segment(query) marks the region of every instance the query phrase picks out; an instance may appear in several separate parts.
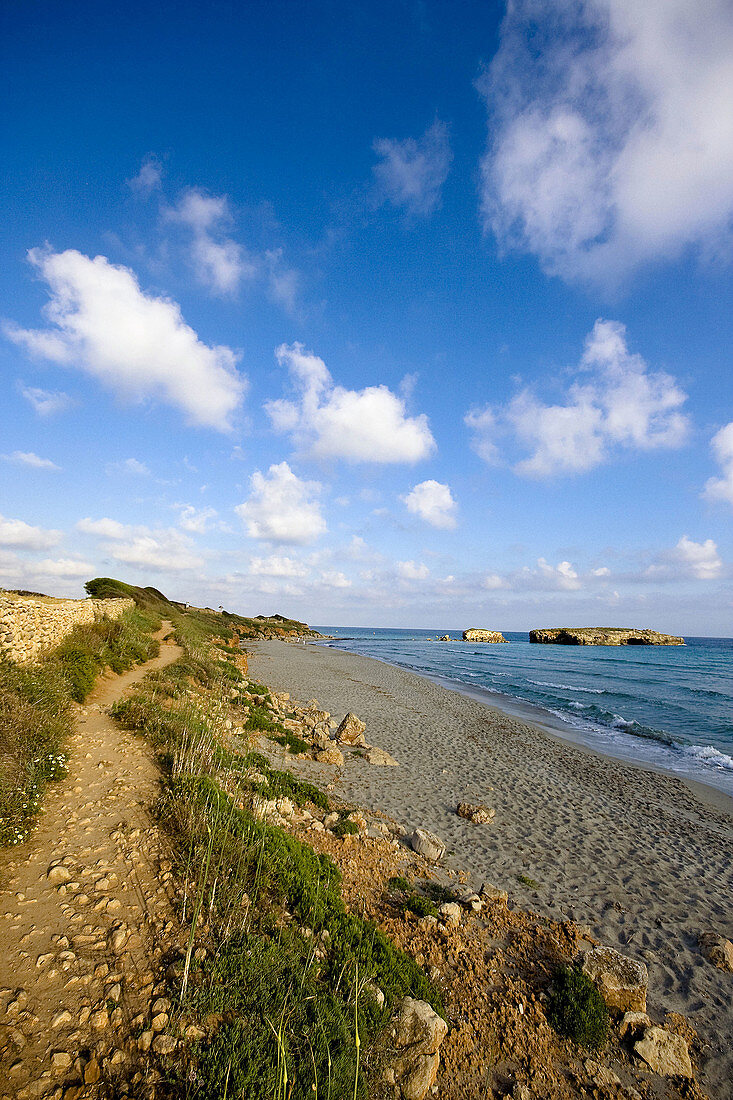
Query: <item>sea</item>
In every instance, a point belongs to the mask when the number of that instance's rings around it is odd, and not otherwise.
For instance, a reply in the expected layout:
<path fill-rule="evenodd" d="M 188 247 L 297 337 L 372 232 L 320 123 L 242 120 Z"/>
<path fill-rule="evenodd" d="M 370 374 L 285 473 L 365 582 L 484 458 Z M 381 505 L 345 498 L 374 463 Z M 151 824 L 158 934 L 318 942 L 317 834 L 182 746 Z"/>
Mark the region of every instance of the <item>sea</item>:
<path fill-rule="evenodd" d="M 509 645 L 462 642 L 460 631 L 326 627 L 316 629 L 333 638 L 319 644 L 370 656 L 415 672 L 529 722 L 539 724 L 556 735 L 586 745 L 602 753 L 700 782 L 733 797 L 733 638 L 686 637 L 686 646 L 608 647 L 530 644 L 527 633 L 503 632 Z M 436 640 L 446 634 L 452 638 L 449 642 Z"/>

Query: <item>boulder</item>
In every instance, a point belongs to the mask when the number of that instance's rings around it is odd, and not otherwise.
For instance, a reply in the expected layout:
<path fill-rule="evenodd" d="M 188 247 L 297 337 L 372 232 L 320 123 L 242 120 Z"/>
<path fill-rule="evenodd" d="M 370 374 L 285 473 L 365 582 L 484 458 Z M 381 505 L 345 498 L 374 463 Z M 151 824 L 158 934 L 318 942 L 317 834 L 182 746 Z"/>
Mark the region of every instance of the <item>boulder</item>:
<path fill-rule="evenodd" d="M 410 843 L 413 850 L 420 855 L 431 861 L 436 862 L 445 854 L 446 846 L 438 836 L 426 829 L 418 827 L 413 833 L 410 839 Z"/>
<path fill-rule="evenodd" d="M 447 634 L 442 636 L 437 640 L 445 642 L 447 641 L 451 641 L 451 636 Z"/>
<path fill-rule="evenodd" d="M 440 1062 L 439 1049 L 448 1031 L 448 1024 L 425 1002 L 406 997 L 401 1006 L 393 1034 L 393 1039 L 396 1052 L 388 1067 L 385 1075 L 391 1084 L 398 1084 L 405 1100 L 423 1100 L 435 1081 Z"/>
<path fill-rule="evenodd" d="M 480 890 L 480 897 L 484 899 L 488 902 L 500 902 L 506 904 L 508 900 L 508 892 L 500 889 L 490 882 L 484 882 Z"/>
<path fill-rule="evenodd" d="M 647 1064 L 655 1072 L 663 1076 L 676 1076 L 692 1078 L 693 1073 L 687 1044 L 683 1038 L 660 1027 L 654 1026 L 645 1031 L 643 1038 L 634 1043 L 634 1050 Z"/>
<path fill-rule="evenodd" d="M 722 970 L 733 972 L 733 943 L 721 935 L 713 932 L 704 932 L 698 938 L 698 942 L 702 955 L 716 967 Z"/>
<path fill-rule="evenodd" d="M 389 767 L 399 766 L 399 762 L 383 749 L 376 747 L 372 747 L 363 755 L 369 764 L 376 766 L 391 766 Z"/>
<path fill-rule="evenodd" d="M 439 910 L 440 915 L 446 923 L 455 924 L 459 924 L 461 920 L 461 906 L 456 902 L 446 902 L 440 905 Z"/>
<path fill-rule="evenodd" d="M 641 1038 L 646 1030 L 652 1026 L 649 1016 L 644 1012 L 625 1012 L 619 1028 L 619 1034 L 621 1039 L 629 1038 L 635 1040 Z"/>
<path fill-rule="evenodd" d="M 495 816 L 496 811 L 492 808 L 477 804 L 463 803 L 459 803 L 456 811 L 459 816 L 470 821 L 474 824 L 487 824 L 492 822 Z"/>
<path fill-rule="evenodd" d="M 612 1009 L 622 1012 L 645 1012 L 648 980 L 648 972 L 645 964 L 627 957 L 614 949 L 600 946 L 593 949 L 586 954 L 583 961 L 583 970 L 596 985 L 607 1006 Z"/>
<path fill-rule="evenodd" d="M 344 757 L 340 750 L 335 746 L 331 746 L 317 751 L 316 758 L 318 763 L 340 766 L 344 765 Z"/>
<path fill-rule="evenodd" d="M 365 745 L 365 741 L 364 732 L 366 728 L 365 724 L 353 713 L 348 712 L 336 730 L 336 739 L 342 743 L 350 745 Z"/>
<path fill-rule="evenodd" d="M 462 632 L 463 640 L 471 642 L 490 643 L 507 643 L 507 641 L 500 632 L 479 628 L 470 628 Z"/>

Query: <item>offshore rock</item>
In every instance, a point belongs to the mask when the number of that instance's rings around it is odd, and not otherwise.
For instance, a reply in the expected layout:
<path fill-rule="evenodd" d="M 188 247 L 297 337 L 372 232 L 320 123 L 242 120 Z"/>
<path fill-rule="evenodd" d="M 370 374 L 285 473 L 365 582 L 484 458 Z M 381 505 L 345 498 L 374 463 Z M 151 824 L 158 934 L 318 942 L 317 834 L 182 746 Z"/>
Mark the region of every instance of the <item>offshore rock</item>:
<path fill-rule="evenodd" d="M 500 632 L 492 631 L 486 629 L 476 628 L 470 628 L 462 632 L 463 640 L 471 642 L 494 643 L 507 643 L 507 641 Z"/>
<path fill-rule="evenodd" d="M 605 645 L 609 646 L 632 645 L 685 645 L 684 637 L 667 635 L 650 629 L 624 628 L 614 627 L 610 628 L 552 628 L 534 629 L 529 632 L 530 643 L 577 645 Z"/>

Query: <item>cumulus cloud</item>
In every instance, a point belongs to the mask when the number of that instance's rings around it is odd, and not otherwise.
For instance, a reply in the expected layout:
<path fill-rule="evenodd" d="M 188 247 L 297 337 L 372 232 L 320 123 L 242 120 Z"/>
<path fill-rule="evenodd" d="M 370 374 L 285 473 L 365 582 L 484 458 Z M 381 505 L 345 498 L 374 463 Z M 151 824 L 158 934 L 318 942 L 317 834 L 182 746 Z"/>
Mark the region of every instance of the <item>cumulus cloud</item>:
<path fill-rule="evenodd" d="M 212 522 L 218 515 L 217 511 L 212 506 L 199 509 L 192 505 L 188 504 L 176 506 L 180 508 L 179 525 L 183 530 L 193 534 L 204 534 L 210 529 Z"/>
<path fill-rule="evenodd" d="M 693 577 L 700 580 L 712 580 L 720 575 L 722 568 L 722 562 L 718 554 L 716 543 L 711 538 L 697 544 L 686 535 L 682 535 L 671 555 L 672 559 L 678 563 Z"/>
<path fill-rule="evenodd" d="M 57 544 L 62 539 L 62 531 L 42 528 L 30 525 L 21 520 L 5 517 L 0 514 L 0 546 L 37 550 L 47 549 Z"/>
<path fill-rule="evenodd" d="M 124 539 L 130 530 L 129 527 L 113 519 L 106 517 L 96 520 L 94 520 L 89 517 L 85 517 L 77 522 L 76 527 L 80 532 L 97 536 L 107 539 Z"/>
<path fill-rule="evenodd" d="M 646 450 L 681 447 L 688 435 L 688 418 L 679 411 L 687 397 L 673 378 L 663 372 L 650 372 L 642 356 L 628 351 L 625 326 L 618 322 L 598 320 L 586 341 L 578 380 L 571 385 L 565 403 L 552 405 L 545 404 L 528 389 L 521 390 L 505 407 L 470 411 L 465 422 L 475 432 L 473 446 L 481 456 L 491 460 L 497 452 L 496 437 L 503 432 L 511 432 L 522 447 L 531 449 L 531 454 L 514 465 L 515 472 L 532 477 L 545 477 L 587 471 L 610 459 L 617 450 Z"/>
<path fill-rule="evenodd" d="M 403 499 L 409 512 L 436 528 L 451 529 L 456 526 L 456 519 L 457 503 L 453 497 L 449 486 L 430 479 L 416 485 Z"/>
<path fill-rule="evenodd" d="M 3 330 L 9 338 L 40 358 L 84 371 L 121 396 L 134 402 L 155 397 L 183 411 L 191 424 L 227 431 L 243 396 L 246 384 L 237 370 L 238 355 L 228 346 L 207 346 L 184 321 L 179 306 L 171 300 L 144 294 L 132 270 L 111 264 L 103 255 L 92 259 L 73 249 L 60 253 L 35 249 L 28 253 L 30 261 L 48 285 L 51 298 L 44 311 L 51 327 L 33 330 L 6 323 Z"/>
<path fill-rule="evenodd" d="M 335 570 L 321 572 L 320 577 L 320 582 L 330 588 L 342 589 L 351 587 L 352 582 L 343 572 Z"/>
<path fill-rule="evenodd" d="M 1 460 L 17 465 L 25 466 L 37 469 L 42 469 L 57 470 L 61 468 L 49 459 L 43 458 L 32 452 L 27 452 L 15 451 L 9 454 L 0 456 Z"/>
<path fill-rule="evenodd" d="M 152 529 L 144 525 L 127 525 L 106 516 L 96 520 L 86 517 L 78 521 L 77 528 L 80 532 L 93 535 L 103 540 L 102 550 L 116 561 L 141 569 L 149 569 L 162 572 L 177 572 L 198 569 L 204 564 L 202 557 L 195 552 L 191 539 L 176 528 Z"/>
<path fill-rule="evenodd" d="M 21 394 L 31 405 L 36 413 L 42 417 L 50 417 L 66 410 L 74 404 L 73 399 L 67 394 L 61 391 L 50 391 L 37 387 L 31 387 L 21 384 L 19 388 Z"/>
<path fill-rule="evenodd" d="M 711 441 L 711 447 L 717 461 L 721 468 L 722 476 L 710 478 L 706 483 L 702 494 L 707 500 L 715 502 L 722 501 L 733 505 L 733 421 L 716 432 Z"/>
<path fill-rule="evenodd" d="M 643 262 L 674 256 L 688 245 L 709 244 L 717 237 L 729 238 L 733 203 L 733 13 L 729 0 L 708 0 L 702 8 L 693 0 L 648 0 L 640 5 L 621 0 L 518 0 L 510 5 L 502 28 L 500 49 L 479 85 L 489 107 L 491 143 L 482 165 L 482 204 L 485 223 L 502 243 L 535 253 L 546 270 L 565 277 L 598 280 L 616 279 Z"/>
<path fill-rule="evenodd" d="M 429 568 L 423 563 L 418 563 L 413 560 L 397 561 L 395 565 L 397 574 L 401 579 L 409 581 L 416 580 L 424 580 L 428 578 L 429 574 Z"/>
<path fill-rule="evenodd" d="M 255 278 L 257 269 L 255 263 L 235 240 L 227 236 L 225 230 L 232 220 L 227 196 L 211 196 L 195 188 L 189 188 L 180 198 L 176 206 L 167 212 L 168 219 L 186 226 L 192 233 L 192 259 L 199 280 L 215 293 L 224 296 L 234 294 L 243 280 Z"/>
<path fill-rule="evenodd" d="M 248 500 L 235 508 L 251 538 L 283 544 L 305 544 L 313 541 L 326 531 L 326 525 L 318 498 L 321 488 L 319 483 L 299 479 L 286 461 L 271 466 L 266 474 L 256 470 L 250 480 L 251 495 Z"/>
<path fill-rule="evenodd" d="M 162 179 L 162 165 L 154 156 L 148 156 L 142 161 L 140 169 L 136 176 L 126 181 L 129 188 L 137 195 L 144 198 L 148 197 L 153 191 L 160 188 Z"/>
<path fill-rule="evenodd" d="M 267 402 L 265 407 L 276 430 L 290 433 L 299 445 L 306 447 L 313 457 L 330 459 L 341 458 L 351 462 L 392 463 L 414 463 L 426 457 L 436 449 L 425 414 L 414 417 L 407 416 L 405 401 L 383 385 L 367 387 L 361 390 L 349 390 L 335 384 L 323 360 L 299 344 L 281 345 L 276 350 L 277 361 L 288 370 L 297 394 L 296 401 L 280 400 Z"/>
<path fill-rule="evenodd" d="M 257 576 L 300 578 L 307 576 L 308 569 L 302 563 L 288 556 L 276 555 L 272 555 L 265 557 L 255 557 L 251 559 L 249 569 L 250 575 Z"/>
<path fill-rule="evenodd" d="M 127 475 L 145 477 L 150 476 L 151 472 L 147 465 L 134 457 L 107 464 L 106 469 L 109 474 L 121 473 Z"/>
<path fill-rule="evenodd" d="M 71 578 L 89 577 L 94 571 L 94 566 L 89 562 L 74 558 L 50 559 L 46 558 L 32 564 L 30 568 L 34 574 L 44 577 Z"/>
<path fill-rule="evenodd" d="M 373 144 L 374 151 L 380 159 L 373 169 L 378 200 L 404 209 L 411 217 L 431 215 L 440 205 L 442 187 L 448 175 L 452 159 L 448 131 L 445 124 L 437 120 L 419 139 L 409 138 L 403 140 L 389 139 L 376 139 Z"/>

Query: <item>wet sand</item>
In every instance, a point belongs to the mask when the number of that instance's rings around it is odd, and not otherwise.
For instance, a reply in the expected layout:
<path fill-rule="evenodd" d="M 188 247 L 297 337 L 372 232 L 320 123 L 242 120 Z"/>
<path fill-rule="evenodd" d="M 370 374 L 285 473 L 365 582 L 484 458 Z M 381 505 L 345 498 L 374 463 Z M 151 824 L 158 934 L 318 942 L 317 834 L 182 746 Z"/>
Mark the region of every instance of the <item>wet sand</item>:
<path fill-rule="evenodd" d="M 586 925 L 605 944 L 646 962 L 649 969 L 649 1011 L 656 1022 L 671 1010 L 685 1014 L 707 1044 L 699 1080 L 713 1100 L 733 1097 L 733 975 L 716 970 L 697 951 L 697 933 L 711 930 L 733 938 L 733 806 L 716 797 L 705 797 L 681 780 L 594 753 L 411 672 L 363 656 L 318 646 L 301 646 L 274 641 L 255 644 L 250 662 L 251 676 L 302 701 L 314 698 L 337 718 L 352 709 L 367 725 L 366 740 L 387 750 L 401 763 L 399 768 L 377 768 L 352 755 L 342 770 L 305 761 L 297 769 L 335 781 L 337 793 L 358 805 L 386 811 L 407 828 L 423 825 L 439 834 L 448 846 L 448 863 L 469 873 L 476 888 L 486 879 L 509 892 L 510 904 Z M 455 815 L 456 804 L 464 800 L 494 806 L 497 816 L 490 826 L 475 826 Z"/>

